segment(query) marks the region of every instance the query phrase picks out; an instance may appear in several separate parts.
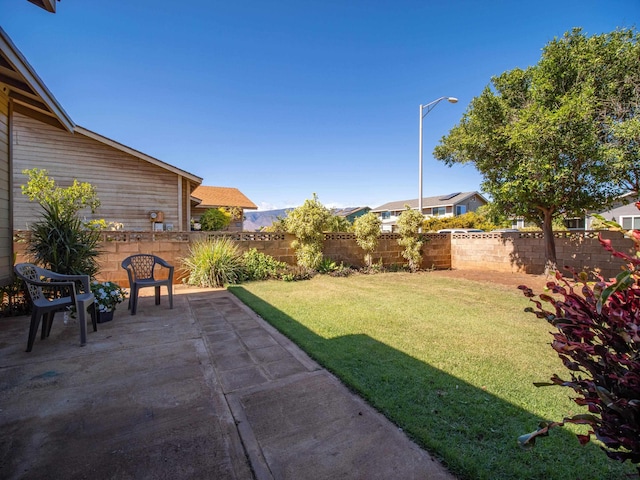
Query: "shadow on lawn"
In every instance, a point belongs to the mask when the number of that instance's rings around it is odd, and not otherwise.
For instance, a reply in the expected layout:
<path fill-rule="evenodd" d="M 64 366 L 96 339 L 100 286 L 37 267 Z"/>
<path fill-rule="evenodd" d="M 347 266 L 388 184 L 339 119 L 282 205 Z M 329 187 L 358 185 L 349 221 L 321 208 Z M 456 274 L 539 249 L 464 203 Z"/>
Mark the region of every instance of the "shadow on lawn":
<path fill-rule="evenodd" d="M 462 478 L 485 479 L 616 479 L 635 472 L 634 468 L 621 465 L 607 458 L 599 448 L 592 444 L 582 447 L 572 433 L 562 429 L 555 430 L 532 450 L 522 450 L 515 441 L 519 435 L 535 430 L 542 419 L 519 407 L 363 334 L 327 339 L 315 334 L 297 321 L 240 286 L 234 286 L 227 289 L 254 311 L 304 350 L 315 360 L 338 377 L 348 386 L 403 429 L 416 442 L 440 458 L 452 472 Z"/>

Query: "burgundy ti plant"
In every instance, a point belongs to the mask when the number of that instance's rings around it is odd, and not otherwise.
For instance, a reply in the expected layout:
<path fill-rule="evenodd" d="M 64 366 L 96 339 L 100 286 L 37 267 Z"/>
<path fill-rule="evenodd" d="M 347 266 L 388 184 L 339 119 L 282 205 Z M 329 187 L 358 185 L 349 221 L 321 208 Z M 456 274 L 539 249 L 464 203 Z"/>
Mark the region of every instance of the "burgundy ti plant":
<path fill-rule="evenodd" d="M 587 407 L 588 413 L 575 415 L 556 422 L 542 422 L 536 431 L 519 437 L 518 441 L 521 446 L 533 446 L 537 437 L 546 436 L 551 428 L 569 423 L 586 425 L 590 428 L 586 434 L 577 435 L 580 443 L 586 444 L 594 437 L 601 442 L 601 447 L 610 458 L 624 462 L 628 460 L 636 465 L 640 474 L 640 380 L 640 258 L 638 254 L 640 243 L 640 231 L 624 232 L 635 242 L 636 252 L 632 255 L 617 251 L 612 246 L 610 241 L 600 237 L 600 242 L 613 256 L 624 259 L 628 265 L 615 279 L 606 281 L 601 278 L 596 283 L 588 283 L 586 274 L 573 272 L 573 280 L 566 279 L 558 272 L 555 280 L 546 285 L 552 294 L 541 294 L 536 297 L 531 289 L 525 286 L 518 287 L 536 306 L 525 310 L 547 321 L 556 328 L 551 346 L 558 354 L 569 373 L 569 380 L 554 374 L 550 382 L 534 384 L 538 386 L 557 385 L 572 388 L 577 395 L 573 400 L 579 405 Z"/>

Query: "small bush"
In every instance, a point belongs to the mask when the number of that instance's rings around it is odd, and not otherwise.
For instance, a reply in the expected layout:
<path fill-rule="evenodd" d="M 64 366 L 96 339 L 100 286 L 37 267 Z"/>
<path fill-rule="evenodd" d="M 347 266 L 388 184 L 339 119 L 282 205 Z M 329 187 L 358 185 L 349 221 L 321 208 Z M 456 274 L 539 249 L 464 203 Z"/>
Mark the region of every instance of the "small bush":
<path fill-rule="evenodd" d="M 385 267 L 381 258 L 377 263 L 372 263 L 370 266 L 366 266 L 360 270 L 361 273 L 368 274 L 374 274 L 383 273 L 386 271 L 390 271 L 391 267 L 392 268 L 398 267 L 395 263 L 386 268 Z"/>
<path fill-rule="evenodd" d="M 323 258 L 319 263 L 316 268 L 317 272 L 321 274 L 327 274 L 335 271 L 340 267 L 334 261 L 329 258 Z"/>
<path fill-rule="evenodd" d="M 6 286 L 0 287 L 0 317 L 10 317 L 24 315 L 28 314 L 31 309 L 31 303 L 29 295 L 24 290 L 23 281 L 16 276 L 13 281 Z"/>
<path fill-rule="evenodd" d="M 242 258 L 244 265 L 244 279 L 249 280 L 263 280 L 280 278 L 282 274 L 287 268 L 287 264 L 283 262 L 278 261 L 271 256 L 262 253 L 253 248 L 243 254 Z"/>
<path fill-rule="evenodd" d="M 285 222 L 288 232 L 296 236 L 296 240 L 292 241 L 292 247 L 295 251 L 298 265 L 305 268 L 316 269 L 322 260 L 322 251 L 324 239 L 323 231 L 326 227 L 331 215 L 330 211 L 320 203 L 315 193 L 312 199 L 305 200 L 304 204 L 290 212 L 287 217 Z"/>
<path fill-rule="evenodd" d="M 303 280 L 308 280 L 312 278 L 315 274 L 315 270 L 306 267 L 300 266 L 292 266 L 288 265 L 285 273 L 282 274 L 282 279 L 286 282 L 298 281 Z"/>
<path fill-rule="evenodd" d="M 419 270 L 422 258 L 422 246 L 424 242 L 419 232 L 424 220 L 423 215 L 407 206 L 406 210 L 401 213 L 397 221 L 398 231 L 401 237 L 397 243 L 405 248 L 401 255 L 408 261 L 408 268 L 412 273 Z"/>
<path fill-rule="evenodd" d="M 377 247 L 379 238 L 381 234 L 381 230 L 382 222 L 380 218 L 372 212 L 368 212 L 367 214 L 357 218 L 354 222 L 354 230 L 356 237 L 356 241 L 359 247 L 365 251 L 365 265 L 369 268 L 371 268 L 373 263 L 373 259 L 372 255 Z"/>
<path fill-rule="evenodd" d="M 240 283 L 244 274 L 244 264 L 238 246 L 231 240 L 226 237 L 213 240 L 209 239 L 196 242 L 190 247 L 189 255 L 182 260 L 183 265 L 182 270 L 186 272 L 188 276 L 185 282 L 189 285 L 201 287 L 208 287 L 215 288 L 230 284 Z"/>
<path fill-rule="evenodd" d="M 205 211 L 200 219 L 201 229 L 203 231 L 219 231 L 228 227 L 231 222 L 231 214 L 226 211 L 222 208 L 213 208 Z"/>
<path fill-rule="evenodd" d="M 336 277 L 346 277 L 352 274 L 357 273 L 357 270 L 349 266 L 346 266 L 341 263 L 335 270 L 329 273 L 329 276 Z"/>

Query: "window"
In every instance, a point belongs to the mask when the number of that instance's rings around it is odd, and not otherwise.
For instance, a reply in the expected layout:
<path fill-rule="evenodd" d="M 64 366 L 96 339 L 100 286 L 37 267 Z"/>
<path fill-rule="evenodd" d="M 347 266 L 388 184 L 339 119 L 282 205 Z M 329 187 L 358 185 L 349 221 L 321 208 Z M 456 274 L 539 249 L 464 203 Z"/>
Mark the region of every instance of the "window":
<path fill-rule="evenodd" d="M 446 207 L 433 207 L 432 210 L 432 215 L 435 216 L 445 215 L 446 213 Z"/>
<path fill-rule="evenodd" d="M 384 221 L 384 219 L 389 219 L 390 217 L 390 212 L 388 211 L 383 211 L 385 212 L 381 212 L 381 217 Z"/>
<path fill-rule="evenodd" d="M 640 216 L 620 216 L 620 222 L 623 229 L 628 230 L 634 229 L 636 230 L 640 230 Z"/>
<path fill-rule="evenodd" d="M 467 208 L 466 205 L 456 205 L 456 216 L 465 214 L 467 212 Z"/>
<path fill-rule="evenodd" d="M 564 222 L 565 227 L 570 230 L 585 230 L 585 219 L 583 218 L 572 218 L 568 219 L 565 219 Z"/>

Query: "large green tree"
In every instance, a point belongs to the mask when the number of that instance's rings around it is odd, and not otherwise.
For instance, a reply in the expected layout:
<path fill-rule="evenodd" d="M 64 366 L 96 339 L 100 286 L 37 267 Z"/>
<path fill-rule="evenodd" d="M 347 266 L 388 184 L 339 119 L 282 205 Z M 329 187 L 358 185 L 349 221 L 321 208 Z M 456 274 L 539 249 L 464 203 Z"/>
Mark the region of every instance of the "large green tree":
<path fill-rule="evenodd" d="M 604 207 L 627 188 L 637 189 L 640 176 L 638 145 L 640 128 L 636 117 L 640 87 L 640 41 L 635 30 L 624 30 L 588 37 L 578 28 L 546 44 L 538 63 L 526 69 L 515 68 L 491 79 L 491 84 L 477 97 L 472 100 L 460 123 L 454 127 L 435 149 L 434 156 L 448 165 L 472 163 L 483 176 L 482 189 L 490 195 L 498 208 L 509 215 L 520 216 L 539 225 L 544 232 L 547 269 L 556 268 L 556 254 L 552 226 L 553 219 L 562 216 L 583 216 L 587 211 Z"/>

